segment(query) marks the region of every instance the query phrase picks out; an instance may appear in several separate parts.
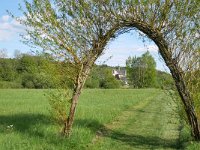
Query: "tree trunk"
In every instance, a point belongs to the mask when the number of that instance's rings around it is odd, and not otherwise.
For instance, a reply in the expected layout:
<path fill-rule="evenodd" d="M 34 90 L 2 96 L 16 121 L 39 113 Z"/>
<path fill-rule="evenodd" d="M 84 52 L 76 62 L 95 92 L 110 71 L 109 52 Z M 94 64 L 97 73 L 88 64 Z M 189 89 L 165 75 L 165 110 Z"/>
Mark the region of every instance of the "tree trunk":
<path fill-rule="evenodd" d="M 179 66 L 177 61 L 176 63 L 176 58 L 174 58 L 173 59 L 172 54 L 167 45 L 167 44 L 160 34 L 154 34 L 151 39 L 156 43 L 159 48 L 159 51 L 169 69 L 175 82 L 178 92 L 184 105 L 184 107 L 189 123 L 191 127 L 192 135 L 195 139 L 196 140 L 200 140 L 200 127 L 199 120 L 198 120 L 196 112 L 195 112 L 193 100 L 187 87 L 186 86 L 185 81 L 183 77 L 184 73 L 182 69 Z M 155 31 L 154 33 L 156 33 Z"/>
<path fill-rule="evenodd" d="M 191 131 L 192 135 L 195 139 L 196 140 L 200 140 L 200 127 L 199 120 L 198 120 L 196 112 L 195 112 L 193 100 L 186 86 L 184 81 L 182 72 L 179 70 L 177 64 L 174 64 L 174 62 L 170 69 L 172 74 L 172 75 L 175 80 L 176 86 L 182 101 L 184 105 L 184 107 L 189 123 L 191 127 Z"/>
<path fill-rule="evenodd" d="M 189 123 L 191 127 L 192 134 L 195 139 L 196 140 L 200 140 L 200 126 L 199 121 L 195 112 L 193 101 L 193 100 L 187 87 L 186 86 L 185 81 L 183 77 L 184 73 L 182 69 L 179 66 L 177 61 L 176 63 L 176 58 L 173 58 L 172 53 L 168 46 L 168 45 L 163 36 L 164 35 L 158 32 L 159 31 L 154 30 L 150 27 L 148 25 L 142 24 L 134 24 L 135 26 L 146 34 L 151 39 L 155 42 L 159 49 L 159 51 L 161 55 L 169 69 L 176 84 L 176 86 L 182 101 L 184 105 L 185 112 L 186 112 Z"/>
<path fill-rule="evenodd" d="M 93 64 L 95 63 L 93 62 L 95 61 L 92 60 L 88 61 L 88 63 L 84 64 L 82 69 L 81 69 L 77 78 L 77 80 L 75 84 L 75 87 L 73 93 L 70 109 L 68 117 L 65 122 L 64 125 L 63 132 L 62 130 L 63 135 L 69 137 L 71 133 L 72 125 L 73 125 L 74 119 L 76 108 L 78 101 L 79 97 L 84 86 L 86 80 Z M 96 58 L 95 56 L 94 58 Z"/>
<path fill-rule="evenodd" d="M 73 94 L 70 108 L 69 114 L 67 119 L 64 124 L 63 133 L 65 136 L 69 137 L 71 132 L 72 125 L 74 121 L 74 117 L 76 108 L 78 102 L 79 96 L 80 96 L 83 85 L 80 83 L 78 83 L 78 86 L 77 84 Z"/>

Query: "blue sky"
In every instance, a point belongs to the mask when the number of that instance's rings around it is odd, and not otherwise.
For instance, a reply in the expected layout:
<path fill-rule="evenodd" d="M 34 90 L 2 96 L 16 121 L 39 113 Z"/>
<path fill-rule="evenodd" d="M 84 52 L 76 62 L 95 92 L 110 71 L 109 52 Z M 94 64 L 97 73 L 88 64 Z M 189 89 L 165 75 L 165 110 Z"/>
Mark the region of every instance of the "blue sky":
<path fill-rule="evenodd" d="M 148 50 L 149 50 L 152 55 L 155 59 L 157 64 L 157 69 L 165 71 L 169 71 L 168 70 L 161 58 L 158 54 L 158 49 L 156 45 L 152 42 L 147 40 L 148 41 L 144 43 L 137 32 L 135 31 L 131 31 L 130 33 L 126 33 L 121 35 L 117 38 L 109 43 L 106 48 L 104 54 L 98 59 L 96 63 L 99 64 L 106 63 L 107 65 L 114 66 L 120 65 L 121 66 L 125 66 L 125 61 L 128 57 L 129 56 L 139 56 L 141 55 Z M 7 13 L 6 10 L 8 10 L 14 14 L 16 16 L 22 17 L 24 15 L 18 10 L 18 6 L 19 2 L 23 7 L 23 0 L 1 0 L 0 7 L 0 49 L 6 49 L 8 57 L 12 57 L 14 56 L 14 52 L 15 50 L 19 50 L 24 53 L 30 51 L 29 47 L 20 42 L 20 38 L 19 34 L 24 32 L 24 28 L 16 21 L 11 18 Z"/>

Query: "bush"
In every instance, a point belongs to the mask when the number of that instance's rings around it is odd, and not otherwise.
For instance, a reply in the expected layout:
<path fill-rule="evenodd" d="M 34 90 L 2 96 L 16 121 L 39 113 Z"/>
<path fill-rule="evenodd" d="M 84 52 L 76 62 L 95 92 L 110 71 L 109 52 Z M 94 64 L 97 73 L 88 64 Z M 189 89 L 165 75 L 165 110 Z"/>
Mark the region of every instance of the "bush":
<path fill-rule="evenodd" d="M 99 79 L 97 79 L 89 77 L 86 81 L 85 86 L 87 88 L 99 88 Z"/>
<path fill-rule="evenodd" d="M 121 81 L 116 79 L 112 74 L 112 69 L 110 68 L 101 68 L 102 72 L 101 70 L 100 77 L 100 87 L 103 88 L 109 89 L 118 88 L 121 86 Z"/>
<path fill-rule="evenodd" d="M 200 119 L 200 92 L 199 92 L 195 94 L 194 99 L 195 106 L 196 110 L 195 108 L 199 121 Z"/>
<path fill-rule="evenodd" d="M 52 77 L 44 73 L 38 73 L 34 75 L 34 81 L 33 82 L 36 89 L 41 89 L 50 88 L 54 88 L 55 86 L 53 79 L 51 78 Z"/>
<path fill-rule="evenodd" d="M 23 74 L 22 79 L 22 84 L 24 88 L 35 88 L 34 83 L 33 82 L 34 78 L 33 74 L 30 74 L 26 73 L 28 74 Z"/>
<path fill-rule="evenodd" d="M 110 89 L 120 88 L 121 84 L 122 83 L 118 80 L 114 78 L 116 77 L 108 77 L 110 78 L 106 78 L 100 82 L 100 86 L 101 88 Z"/>
<path fill-rule="evenodd" d="M 71 91 L 69 89 L 65 89 L 61 90 L 60 89 L 56 90 L 49 90 L 46 95 L 47 98 L 50 106 L 50 113 L 54 121 L 61 125 L 63 125 L 66 120 L 68 111 L 69 111 L 70 102 L 71 98 Z"/>
<path fill-rule="evenodd" d="M 87 88 L 102 88 L 109 89 L 120 88 L 122 84 L 122 82 L 121 81 L 116 79 L 112 74 L 112 68 L 110 68 L 107 66 L 101 65 L 103 66 L 95 66 L 93 70 L 92 70 L 90 75 L 86 81 L 85 86 Z"/>
<path fill-rule="evenodd" d="M 0 62 L 0 78 L 4 81 L 13 81 L 11 82 L 15 81 L 16 77 L 17 79 L 17 74 L 16 70 L 15 66 L 16 68 L 16 61 L 13 59 L 2 59 L 1 57 Z"/>
<path fill-rule="evenodd" d="M 24 88 L 34 89 L 35 87 L 33 81 L 28 81 L 24 83 L 23 84 Z"/>
<path fill-rule="evenodd" d="M 161 71 L 157 71 L 157 88 L 159 88 L 167 90 L 174 90 L 176 89 L 174 81 L 171 75 L 168 73 Z"/>
<path fill-rule="evenodd" d="M 0 81 L 0 88 L 3 89 L 11 89 L 9 88 L 13 89 L 17 89 L 22 88 L 22 87 L 21 83 L 13 82 L 4 81 Z"/>
<path fill-rule="evenodd" d="M 27 74 L 23 74 L 22 79 L 22 84 L 24 88 L 32 88 L 41 89 L 50 88 L 54 88 L 56 87 L 56 83 L 54 81 L 51 77 L 51 76 L 44 73 L 35 73 L 37 74 L 25 73 Z"/>

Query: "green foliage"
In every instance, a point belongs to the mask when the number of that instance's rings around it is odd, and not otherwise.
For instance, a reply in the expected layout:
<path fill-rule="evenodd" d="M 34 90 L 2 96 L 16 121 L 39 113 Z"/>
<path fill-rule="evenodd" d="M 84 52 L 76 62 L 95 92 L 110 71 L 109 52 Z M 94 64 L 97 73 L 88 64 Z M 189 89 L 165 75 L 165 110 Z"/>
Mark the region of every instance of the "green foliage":
<path fill-rule="evenodd" d="M 37 73 L 33 74 L 29 73 L 24 73 L 22 76 L 22 83 L 23 87 L 28 88 L 44 89 L 47 88 L 55 88 L 55 86 L 54 82 L 51 77 L 51 76 L 48 75 L 44 73 Z"/>
<path fill-rule="evenodd" d="M 33 56 L 26 54 L 25 54 L 19 59 L 18 63 L 17 70 L 19 73 L 29 72 L 27 73 L 33 73 L 37 71 L 38 71 L 39 60 L 37 56 Z"/>
<path fill-rule="evenodd" d="M 71 88 L 74 86 L 71 78 L 69 78 L 68 73 L 70 69 L 69 64 L 63 62 L 59 62 L 45 56 L 40 55 L 34 56 L 26 54 L 22 54 L 20 58 L 14 59 L 0 59 L 0 81 L 8 81 L 10 82 L 5 82 L 1 84 L 1 88 L 10 88 L 14 87 L 19 88 L 21 87 L 28 88 L 44 89 L 49 88 Z M 95 66 L 92 70 L 85 84 L 85 88 L 118 88 L 121 86 L 121 82 L 116 79 L 112 74 L 112 68 L 104 65 L 100 66 Z M 5 83 L 9 83 L 6 87 Z M 14 86 L 14 85 L 15 82 L 18 85 Z"/>
<path fill-rule="evenodd" d="M 2 58 L 0 60 L 0 80 L 7 81 L 12 81 L 16 80 L 17 76 L 16 67 L 16 61 L 12 59 L 8 59 Z"/>
<path fill-rule="evenodd" d="M 140 57 L 128 57 L 128 59 L 126 61 L 126 65 L 127 75 L 129 80 L 129 84 L 133 86 L 135 88 L 145 88 L 150 87 L 166 89 L 174 90 L 175 88 L 175 86 L 174 81 L 172 77 L 169 73 L 157 70 L 156 69 L 156 64 L 154 59 L 150 54 L 148 51 L 145 53 Z"/>
<path fill-rule="evenodd" d="M 91 74 L 87 79 L 85 85 L 86 88 L 99 88 L 100 82 L 100 81 L 98 77 L 97 72 L 92 71 Z"/>
<path fill-rule="evenodd" d="M 198 68 L 199 67 L 200 67 L 200 63 L 199 66 L 197 66 L 197 68 L 194 69 L 194 70 L 186 72 L 185 75 L 185 77 L 187 81 L 187 87 L 188 85 L 190 92 L 191 90 L 191 95 L 194 101 L 196 110 L 199 120 L 200 120 L 200 70 L 198 70 Z"/>
<path fill-rule="evenodd" d="M 145 53 L 140 57 L 130 57 L 126 60 L 126 64 L 127 74 L 130 85 L 131 85 L 136 88 L 141 88 L 156 87 L 156 63 L 154 59 L 150 54 L 148 50 L 146 53 Z"/>
<path fill-rule="evenodd" d="M 121 82 L 115 78 L 112 74 L 112 70 L 108 68 L 101 68 L 100 77 L 100 87 L 103 88 L 110 89 L 119 88 L 121 84 L 120 84 Z"/>
<path fill-rule="evenodd" d="M 43 73 L 37 73 L 33 76 L 35 76 L 35 81 L 34 79 L 35 83 L 34 81 L 35 88 L 39 89 L 50 88 L 54 88 L 53 80 L 49 77 L 49 75 L 42 72 Z"/>
<path fill-rule="evenodd" d="M 100 88 L 111 89 L 120 88 L 121 86 L 121 81 L 117 80 L 112 74 L 112 68 L 105 65 L 101 65 L 103 66 L 95 66 L 93 70 L 92 70 L 90 75 L 86 81 L 85 86 L 87 88 Z"/>
<path fill-rule="evenodd" d="M 18 65 L 17 70 L 21 75 L 22 81 L 22 85 L 26 88 L 35 88 L 39 89 L 48 88 L 55 88 L 57 84 L 55 79 L 54 81 L 54 79 L 56 72 L 54 64 L 46 58 L 41 56 L 36 56 L 24 55 L 17 61 L 19 61 Z"/>
<path fill-rule="evenodd" d="M 22 87 L 21 83 L 15 82 L 4 81 L 0 81 L 0 89 L 17 89 L 22 88 Z"/>
<path fill-rule="evenodd" d="M 162 89 L 169 90 L 175 90 L 176 89 L 174 81 L 171 75 L 171 74 L 165 72 L 159 71 L 157 71 L 157 86 Z"/>
<path fill-rule="evenodd" d="M 87 88 L 99 88 L 100 86 L 100 67 L 96 65 L 92 68 L 92 69 L 86 81 L 85 86 Z"/>
<path fill-rule="evenodd" d="M 22 83 L 23 87 L 28 88 L 35 88 L 34 83 L 34 78 L 33 74 L 31 74 L 25 73 L 27 74 L 23 74 L 22 79 Z"/>
<path fill-rule="evenodd" d="M 22 54 L 21 57 L 10 59 L 1 58 L 0 61 L 0 81 L 6 81 L 13 82 L 19 84 L 21 84 L 21 86 L 16 86 L 16 88 L 22 87 L 27 88 L 45 89 L 46 88 L 67 87 L 72 87 L 73 85 L 71 79 L 67 78 L 68 77 L 66 72 L 65 71 L 67 67 L 66 68 L 67 65 L 60 62 L 54 60 L 54 59 L 41 55 L 37 55 L 35 56 L 26 54 Z M 5 87 L 6 88 L 15 86 L 10 84 L 6 86 L 2 84 L 1 88 Z"/>
<path fill-rule="evenodd" d="M 69 109 L 71 98 L 70 100 L 71 95 L 71 91 L 70 91 L 67 89 L 58 90 L 60 89 L 56 90 L 51 90 L 47 92 L 46 96 L 48 100 L 50 107 L 50 113 L 53 118 L 58 124 L 63 125 L 66 120 L 68 111 L 69 111 Z"/>
<path fill-rule="evenodd" d="M 85 87 L 88 88 L 99 88 L 99 79 L 96 79 L 92 77 L 88 77 L 87 81 L 86 79 Z"/>
<path fill-rule="evenodd" d="M 120 81 L 119 81 L 112 77 L 113 78 L 105 78 L 105 79 L 101 81 L 100 86 L 102 88 L 109 89 L 113 89 L 120 88 L 121 84 L 120 86 Z"/>

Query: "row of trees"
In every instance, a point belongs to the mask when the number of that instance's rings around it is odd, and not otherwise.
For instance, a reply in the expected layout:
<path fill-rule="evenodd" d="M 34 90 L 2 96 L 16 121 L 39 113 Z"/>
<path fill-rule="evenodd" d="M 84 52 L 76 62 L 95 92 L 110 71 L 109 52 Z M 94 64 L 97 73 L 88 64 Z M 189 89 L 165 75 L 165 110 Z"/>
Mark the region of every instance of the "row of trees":
<path fill-rule="evenodd" d="M 71 81 L 64 72 L 65 72 L 67 64 L 60 62 L 54 60 L 54 59 L 44 55 L 38 55 L 36 56 L 28 54 L 19 54 L 16 58 L 12 59 L 8 58 L 0 58 L 0 88 L 32 88 L 41 89 L 48 88 L 71 87 L 73 86 Z M 91 73 L 90 77 L 87 80 L 85 86 L 87 88 L 117 88 L 121 87 L 121 82 L 115 78 L 112 74 L 112 68 L 105 65 L 99 66 L 96 65 Z"/>
<path fill-rule="evenodd" d="M 0 88 L 33 88 L 40 89 L 47 88 L 68 87 L 73 87 L 71 80 L 64 75 L 65 66 L 46 55 L 38 55 L 36 56 L 28 54 L 21 54 L 16 56 L 16 58 L 12 59 L 0 58 Z M 147 88 L 149 87 L 160 88 L 160 86 L 171 88 L 173 87 L 173 81 L 170 74 L 156 70 L 156 64 L 153 58 L 148 51 L 140 57 L 129 57 L 126 62 L 127 77 L 129 82 L 130 87 L 137 88 Z M 112 75 L 112 71 L 116 67 L 110 67 L 106 65 L 95 65 L 90 74 L 85 84 L 85 88 L 119 88 L 123 85 L 122 81 L 118 80 Z M 167 80 L 169 82 L 163 82 Z"/>
<path fill-rule="evenodd" d="M 61 62 L 59 63 L 54 60 L 42 55 L 35 56 L 27 54 L 23 54 L 18 57 L 13 59 L 9 58 L 1 58 L 0 61 L 0 88 L 36 88 L 40 89 L 45 88 L 56 88 L 60 86 L 71 86 L 70 80 L 66 78 L 65 74 L 63 72 L 65 69 L 65 67 Z"/>

